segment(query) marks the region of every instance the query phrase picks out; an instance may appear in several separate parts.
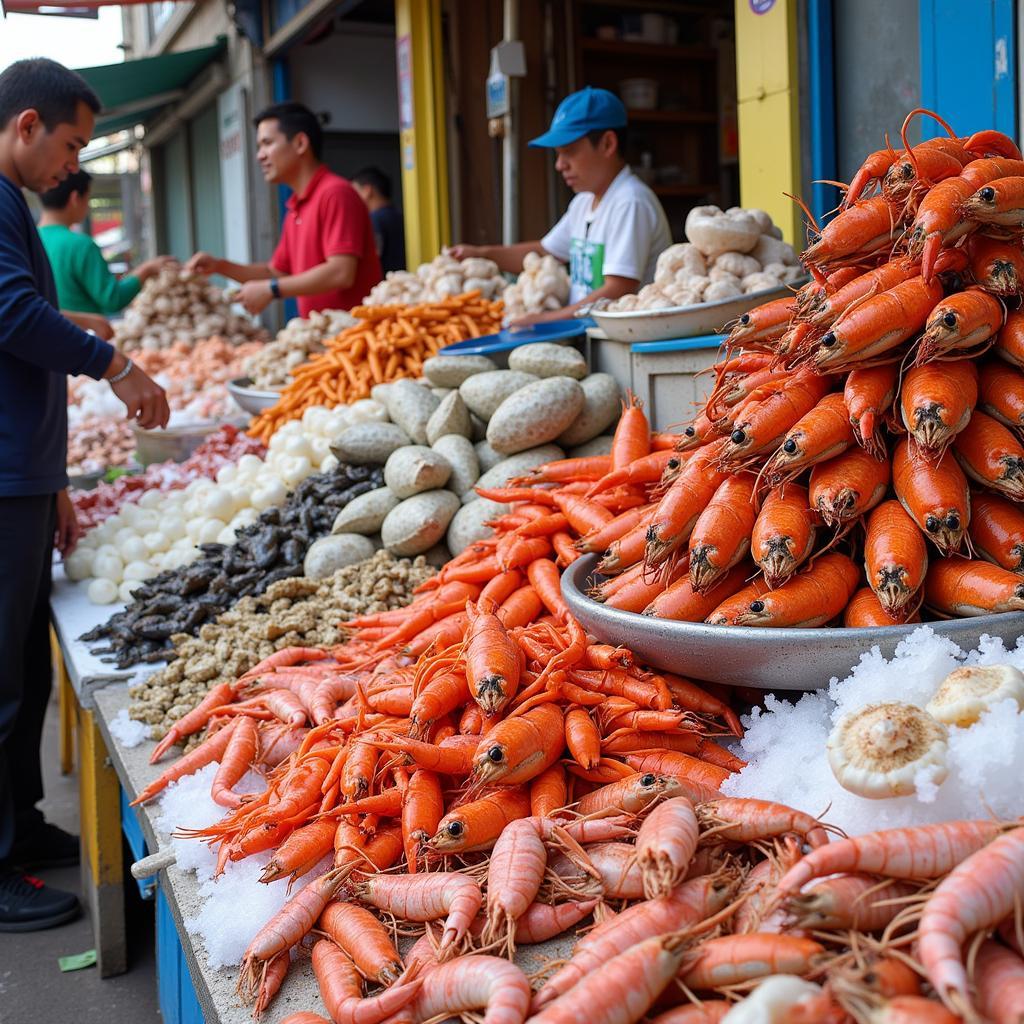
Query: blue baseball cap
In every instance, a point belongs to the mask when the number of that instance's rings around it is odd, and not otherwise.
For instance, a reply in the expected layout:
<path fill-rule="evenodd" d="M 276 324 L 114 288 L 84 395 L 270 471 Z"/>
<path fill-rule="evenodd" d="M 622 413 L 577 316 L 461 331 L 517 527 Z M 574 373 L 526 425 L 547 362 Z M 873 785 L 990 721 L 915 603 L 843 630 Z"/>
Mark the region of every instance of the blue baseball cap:
<path fill-rule="evenodd" d="M 609 90 L 587 87 L 566 97 L 558 106 L 548 131 L 542 135 L 529 141 L 529 146 L 539 148 L 553 148 L 567 145 L 581 138 L 592 130 L 606 130 L 626 127 L 628 119 L 626 109 L 620 99 Z"/>

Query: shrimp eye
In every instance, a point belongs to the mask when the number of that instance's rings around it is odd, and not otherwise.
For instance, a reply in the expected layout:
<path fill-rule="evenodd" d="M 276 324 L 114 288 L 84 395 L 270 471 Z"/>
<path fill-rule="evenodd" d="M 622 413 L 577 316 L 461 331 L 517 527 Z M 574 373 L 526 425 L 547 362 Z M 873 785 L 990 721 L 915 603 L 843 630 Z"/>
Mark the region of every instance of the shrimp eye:
<path fill-rule="evenodd" d="M 487 755 L 490 760 L 495 763 L 499 763 L 504 760 L 504 754 L 503 749 L 499 746 L 494 746 L 488 750 Z"/>
<path fill-rule="evenodd" d="M 793 455 L 797 450 L 797 445 L 794 439 L 790 438 L 785 441 L 782 446 L 785 453 Z"/>
<path fill-rule="evenodd" d="M 955 328 L 957 323 L 957 318 L 955 313 L 951 311 L 947 311 L 942 317 L 943 323 L 947 328 Z"/>
<path fill-rule="evenodd" d="M 641 786 L 648 787 L 654 785 L 656 781 L 656 776 L 652 773 L 645 773 L 639 781 Z"/>
<path fill-rule="evenodd" d="M 992 202 L 995 198 L 995 190 L 991 187 L 986 187 L 981 189 L 978 196 L 985 202 Z"/>
<path fill-rule="evenodd" d="M 694 426 L 687 426 L 683 432 L 685 436 L 691 438 L 695 436 L 696 432 Z"/>
<path fill-rule="evenodd" d="M 744 313 L 739 319 L 739 323 L 741 326 L 745 326 L 749 325 L 750 321 L 750 316 L 748 313 Z"/>
<path fill-rule="evenodd" d="M 927 531 L 934 534 L 941 526 L 941 521 L 934 515 L 928 515 L 925 523 Z"/>
<path fill-rule="evenodd" d="M 460 821 L 456 820 L 449 823 L 446 827 L 448 834 L 456 839 L 464 833 L 464 826 Z"/>
<path fill-rule="evenodd" d="M 822 337 L 821 342 L 822 347 L 827 348 L 831 348 L 837 343 L 837 339 L 834 333 L 830 331 Z"/>
<path fill-rule="evenodd" d="M 667 468 L 674 470 L 680 467 L 680 462 L 681 461 L 674 457 L 669 459 L 667 463 Z"/>
<path fill-rule="evenodd" d="M 960 519 L 958 513 L 952 512 L 947 515 L 945 522 L 947 528 L 955 531 L 960 529 Z"/>
<path fill-rule="evenodd" d="M 732 432 L 731 437 L 732 442 L 736 444 L 742 444 L 747 437 L 742 429 L 737 429 Z"/>
<path fill-rule="evenodd" d="M 765 606 L 763 601 L 755 600 L 750 604 L 749 609 L 752 613 L 758 614 L 764 611 Z"/>
<path fill-rule="evenodd" d="M 903 164 L 901 168 L 901 175 L 904 180 L 909 180 L 913 175 L 913 167 L 909 164 Z"/>

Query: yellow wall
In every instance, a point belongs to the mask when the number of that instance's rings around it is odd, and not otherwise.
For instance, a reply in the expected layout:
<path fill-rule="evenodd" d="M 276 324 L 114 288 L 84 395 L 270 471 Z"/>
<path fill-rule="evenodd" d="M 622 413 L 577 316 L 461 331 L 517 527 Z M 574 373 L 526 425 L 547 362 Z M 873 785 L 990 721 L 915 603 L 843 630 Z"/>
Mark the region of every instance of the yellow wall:
<path fill-rule="evenodd" d="M 449 212 L 440 19 L 441 0 L 396 0 L 396 38 L 400 46 L 404 37 L 410 41 L 411 65 L 412 127 L 402 127 L 400 135 L 407 263 L 409 267 L 431 260 L 449 240 Z"/>
<path fill-rule="evenodd" d="M 778 0 L 766 14 L 758 15 L 751 10 L 749 0 L 736 0 L 736 51 L 741 205 L 767 210 L 788 241 L 800 251 L 805 241 L 801 212 L 783 193 L 799 194 L 801 183 L 798 90 L 797 0 Z"/>

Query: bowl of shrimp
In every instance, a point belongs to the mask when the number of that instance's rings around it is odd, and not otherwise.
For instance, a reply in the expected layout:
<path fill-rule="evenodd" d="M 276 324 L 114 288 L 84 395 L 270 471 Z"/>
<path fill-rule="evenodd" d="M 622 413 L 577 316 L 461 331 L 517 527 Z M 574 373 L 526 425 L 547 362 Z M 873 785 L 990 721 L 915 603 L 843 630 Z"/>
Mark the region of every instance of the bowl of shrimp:
<path fill-rule="evenodd" d="M 827 686 L 831 677 L 845 678 L 874 645 L 887 658 L 892 658 L 897 645 L 919 627 L 919 623 L 863 628 L 775 628 L 721 625 L 663 619 L 608 607 L 588 597 L 588 589 L 601 578 L 596 572 L 598 555 L 587 555 L 575 560 L 561 576 L 562 593 L 571 611 L 588 632 L 604 643 L 627 646 L 642 660 L 654 667 L 704 681 L 769 690 L 809 691 Z M 983 635 L 1001 638 L 1010 650 L 1024 632 L 1024 612 L 1008 612 L 926 623 L 939 636 L 946 637 L 966 651 L 977 647 Z"/>

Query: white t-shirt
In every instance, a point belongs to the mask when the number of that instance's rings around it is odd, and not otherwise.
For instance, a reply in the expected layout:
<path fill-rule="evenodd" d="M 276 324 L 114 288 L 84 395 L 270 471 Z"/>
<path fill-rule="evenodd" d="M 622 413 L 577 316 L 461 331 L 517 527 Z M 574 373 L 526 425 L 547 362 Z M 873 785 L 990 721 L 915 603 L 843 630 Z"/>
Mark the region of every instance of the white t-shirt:
<path fill-rule="evenodd" d="M 569 304 L 576 303 L 603 284 L 607 275 L 637 279 L 642 285 L 653 281 L 657 258 L 671 243 L 671 234 L 665 213 L 657 197 L 627 166 L 617 175 L 595 209 L 593 192 L 578 193 L 572 200 L 565 214 L 541 241 L 543 248 L 562 262 L 569 262 L 571 284 Z"/>

